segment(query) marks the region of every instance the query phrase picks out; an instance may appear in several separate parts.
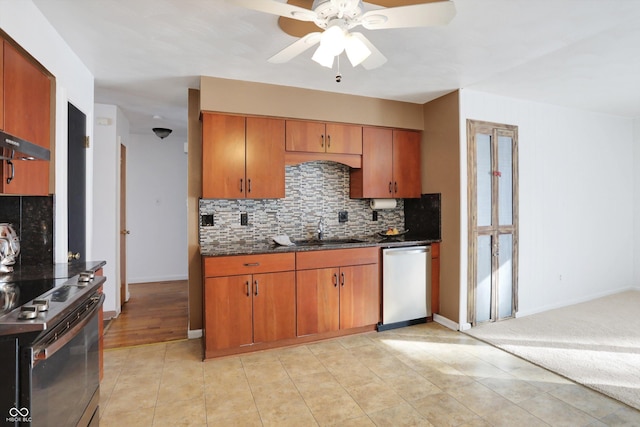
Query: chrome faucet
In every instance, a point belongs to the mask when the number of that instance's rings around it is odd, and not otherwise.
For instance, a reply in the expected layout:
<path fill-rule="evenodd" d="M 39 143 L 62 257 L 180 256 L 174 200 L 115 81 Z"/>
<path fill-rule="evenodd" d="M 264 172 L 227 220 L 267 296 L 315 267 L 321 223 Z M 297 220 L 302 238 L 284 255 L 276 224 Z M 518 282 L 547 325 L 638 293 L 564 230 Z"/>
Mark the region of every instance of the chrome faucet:
<path fill-rule="evenodd" d="M 320 240 L 322 240 L 324 236 L 324 220 L 322 216 L 320 216 L 320 217 L 317 228 L 318 238 Z"/>

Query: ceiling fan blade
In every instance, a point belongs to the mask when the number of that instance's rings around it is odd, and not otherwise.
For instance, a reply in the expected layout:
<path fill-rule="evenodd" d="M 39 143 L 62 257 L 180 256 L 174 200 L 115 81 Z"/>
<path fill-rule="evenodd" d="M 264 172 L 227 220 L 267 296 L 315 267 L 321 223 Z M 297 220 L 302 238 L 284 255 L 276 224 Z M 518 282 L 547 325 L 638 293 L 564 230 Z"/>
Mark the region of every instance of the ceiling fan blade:
<path fill-rule="evenodd" d="M 314 21 L 318 16 L 311 10 L 286 3 L 282 3 L 272 0 L 226 0 L 226 2 L 250 9 L 275 15 L 277 15 L 302 21 Z"/>
<path fill-rule="evenodd" d="M 387 58 L 361 33 L 357 32 L 352 32 L 351 36 L 356 38 L 360 40 L 367 47 L 371 53 L 361 64 L 365 69 L 369 70 L 374 69 L 381 66 L 387 62 Z"/>
<path fill-rule="evenodd" d="M 273 63 L 284 63 L 292 59 L 318 43 L 320 39 L 321 32 L 314 32 L 306 35 L 283 49 L 272 57 L 268 59 L 268 62 Z"/>
<path fill-rule="evenodd" d="M 455 4 L 451 1 L 442 1 L 438 2 L 396 7 L 369 11 L 362 15 L 361 22 L 364 28 L 372 30 L 377 29 L 406 28 L 413 27 L 445 25 L 452 20 L 456 13 Z"/>

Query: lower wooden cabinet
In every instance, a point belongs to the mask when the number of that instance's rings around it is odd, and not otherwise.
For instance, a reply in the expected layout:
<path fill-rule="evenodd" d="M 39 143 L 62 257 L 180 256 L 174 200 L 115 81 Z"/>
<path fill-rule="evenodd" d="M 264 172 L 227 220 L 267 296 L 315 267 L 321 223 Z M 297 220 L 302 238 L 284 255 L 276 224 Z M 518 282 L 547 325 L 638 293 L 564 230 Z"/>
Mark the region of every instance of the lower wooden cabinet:
<path fill-rule="evenodd" d="M 206 321 L 206 347 L 213 350 L 238 347 L 255 343 L 275 341 L 295 337 L 295 276 L 293 272 L 280 272 L 238 276 L 207 278 L 205 282 L 205 298 L 207 310 Z"/>
<path fill-rule="evenodd" d="M 205 353 L 209 358 L 216 351 L 243 347 L 258 343 L 277 341 L 295 337 L 295 255 L 291 254 L 275 254 L 215 257 L 204 259 L 205 280 L 204 287 Z"/>
<path fill-rule="evenodd" d="M 368 265 L 352 266 L 297 271 L 296 275 L 297 283 L 297 335 L 301 336 L 336 331 L 340 329 L 347 329 L 377 324 L 380 310 L 378 268 L 377 263 Z"/>
<path fill-rule="evenodd" d="M 377 324 L 380 318 L 379 248 L 366 248 L 342 249 L 313 252 L 301 252 L 296 255 L 297 270 L 296 275 L 297 303 L 297 335 L 302 336 L 325 333 Z"/>
<path fill-rule="evenodd" d="M 361 331 L 362 327 L 373 331 L 380 318 L 380 304 L 379 247 L 290 253 L 210 257 L 204 257 L 204 300 L 205 354 L 206 358 L 290 344 Z"/>

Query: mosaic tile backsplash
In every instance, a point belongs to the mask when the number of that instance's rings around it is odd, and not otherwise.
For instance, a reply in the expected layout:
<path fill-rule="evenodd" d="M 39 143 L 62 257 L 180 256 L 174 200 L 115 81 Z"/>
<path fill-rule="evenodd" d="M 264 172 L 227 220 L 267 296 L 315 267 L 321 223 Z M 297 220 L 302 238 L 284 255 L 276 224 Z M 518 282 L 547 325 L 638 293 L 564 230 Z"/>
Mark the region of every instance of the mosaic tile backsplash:
<path fill-rule="evenodd" d="M 273 236 L 286 234 L 293 240 L 317 237 L 316 231 L 319 219 L 323 216 L 325 225 L 324 238 L 341 238 L 373 235 L 390 227 L 404 229 L 404 216 L 403 199 L 398 199 L 396 209 L 378 211 L 378 221 L 373 221 L 373 212 L 369 206 L 369 199 L 349 199 L 350 174 L 348 166 L 328 161 L 316 161 L 293 166 L 286 166 L 285 176 L 286 190 L 285 199 L 236 200 L 200 199 L 199 210 L 200 215 L 213 214 L 214 226 L 204 226 L 200 223 L 200 245 L 239 242 L 248 242 L 270 240 Z M 337 216 L 340 211 L 348 211 L 348 222 L 339 223 Z M 241 213 L 246 213 L 248 217 L 248 225 L 244 226 L 240 224 Z"/>

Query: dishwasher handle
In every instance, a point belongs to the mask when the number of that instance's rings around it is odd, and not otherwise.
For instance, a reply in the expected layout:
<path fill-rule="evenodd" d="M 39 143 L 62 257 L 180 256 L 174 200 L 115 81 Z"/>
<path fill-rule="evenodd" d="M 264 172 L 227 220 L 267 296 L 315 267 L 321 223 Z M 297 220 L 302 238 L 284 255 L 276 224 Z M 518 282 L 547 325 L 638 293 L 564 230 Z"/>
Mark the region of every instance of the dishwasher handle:
<path fill-rule="evenodd" d="M 398 256 L 410 254 L 416 254 L 431 253 L 431 247 L 404 247 L 402 248 L 386 249 L 383 251 L 385 256 Z"/>

